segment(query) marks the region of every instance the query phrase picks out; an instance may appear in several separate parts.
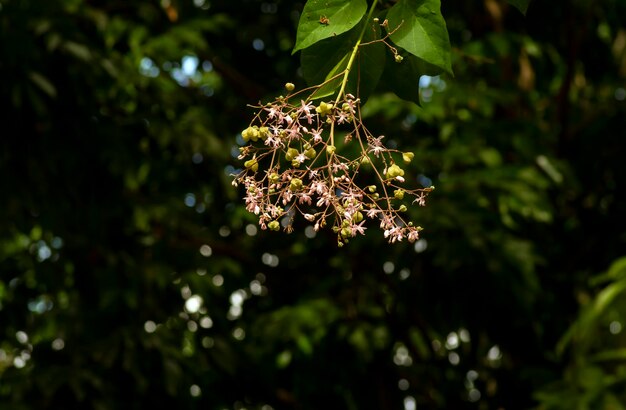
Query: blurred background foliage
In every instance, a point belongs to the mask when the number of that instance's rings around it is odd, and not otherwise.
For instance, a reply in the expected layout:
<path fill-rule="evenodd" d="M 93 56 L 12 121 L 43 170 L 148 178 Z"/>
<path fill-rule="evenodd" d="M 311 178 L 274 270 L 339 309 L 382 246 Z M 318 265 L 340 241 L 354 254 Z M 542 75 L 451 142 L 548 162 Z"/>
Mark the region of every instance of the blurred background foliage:
<path fill-rule="evenodd" d="M 146 408 L 217 409 L 519 409 L 626 409 L 626 190 L 626 3 L 620 0 L 532 2 L 526 17 L 500 0 L 442 2 L 454 50 L 454 77 L 421 77 L 422 108 L 380 94 L 369 99 L 364 111 L 369 129 L 416 156 L 409 177 L 415 184 L 437 187 L 426 207 L 410 211 L 425 230 L 419 242 L 388 245 L 376 227 L 338 251 L 332 232 L 316 233 L 304 223 L 294 234 L 261 232 L 244 209 L 229 175 L 235 171 L 238 133 L 247 126 L 252 112 L 245 106 L 278 94 L 287 80 L 303 86 L 298 59 L 290 56 L 302 2 L 271 0 L 0 0 L 0 408 L 5 409 L 142 409 Z"/>

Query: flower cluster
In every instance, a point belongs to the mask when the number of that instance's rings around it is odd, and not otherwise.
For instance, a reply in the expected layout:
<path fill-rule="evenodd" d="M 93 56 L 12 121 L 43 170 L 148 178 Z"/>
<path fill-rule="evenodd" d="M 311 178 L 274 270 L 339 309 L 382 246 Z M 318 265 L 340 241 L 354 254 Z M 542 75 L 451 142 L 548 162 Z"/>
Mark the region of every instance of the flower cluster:
<path fill-rule="evenodd" d="M 384 136 L 375 137 L 366 128 L 361 119 L 360 100 L 349 94 L 333 102 L 320 102 L 317 106 L 309 99 L 298 99 L 298 103 L 290 103 L 296 95 L 281 97 L 269 103 L 254 107 L 258 110 L 251 123 L 241 134 L 246 145 L 240 147 L 239 159 L 244 161 L 244 169 L 234 178 L 233 185 L 244 185 L 246 209 L 258 216 L 261 229 L 280 230 L 282 225 L 287 232 L 293 231 L 293 220 L 299 213 L 318 230 L 331 223 L 340 246 L 366 230 L 365 222 L 369 219 L 377 221 L 389 242 L 400 241 L 405 238 L 412 242 L 419 238 L 420 227 L 405 219 L 407 204 L 416 203 L 423 207 L 427 194 L 434 188 L 410 189 L 403 186 L 405 172 L 399 164 L 410 162 L 415 154 L 388 148 L 383 143 Z M 292 84 L 287 84 L 287 90 L 293 89 Z"/>

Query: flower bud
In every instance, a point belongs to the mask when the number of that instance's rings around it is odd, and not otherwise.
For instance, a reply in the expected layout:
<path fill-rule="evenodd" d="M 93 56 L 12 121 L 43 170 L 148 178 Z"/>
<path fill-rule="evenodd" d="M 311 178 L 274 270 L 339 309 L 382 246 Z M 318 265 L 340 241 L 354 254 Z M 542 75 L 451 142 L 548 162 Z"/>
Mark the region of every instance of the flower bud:
<path fill-rule="evenodd" d="M 397 54 L 394 57 L 395 61 L 398 63 L 402 62 L 403 61 L 403 57 L 401 55 Z"/>
<path fill-rule="evenodd" d="M 398 189 L 394 191 L 394 197 L 397 199 L 402 200 L 404 197 L 405 191 L 402 189 Z"/>
<path fill-rule="evenodd" d="M 368 156 L 366 156 L 366 155 L 362 157 L 361 162 L 362 165 L 367 165 L 371 164 L 371 162 Z"/>
<path fill-rule="evenodd" d="M 407 210 L 407 209 L 406 205 L 402 204 L 399 208 L 399 210 L 398 208 L 399 212 L 406 212 Z"/>
<path fill-rule="evenodd" d="M 376 185 L 371 185 L 367 187 L 368 191 L 371 193 L 372 193 L 376 192 L 377 188 Z"/>
<path fill-rule="evenodd" d="M 304 154 L 308 159 L 314 159 L 316 155 L 317 154 L 315 149 L 314 148 L 310 148 L 306 150 Z"/>
<path fill-rule="evenodd" d="M 336 147 L 333 145 L 327 145 L 326 148 L 326 152 L 330 155 L 331 155 L 336 151 Z"/>
<path fill-rule="evenodd" d="M 289 92 L 293 91 L 295 89 L 295 85 L 293 83 L 287 82 L 289 83 L 286 83 L 284 87 L 285 87 L 285 89 Z"/>
<path fill-rule="evenodd" d="M 406 152 L 402 154 L 403 161 L 408 164 L 409 163 L 411 162 L 414 157 L 414 153 L 410 152 Z"/>
<path fill-rule="evenodd" d="M 352 220 L 353 218 L 353 222 L 358 223 L 362 221 L 363 219 L 363 214 L 359 211 L 358 211 L 353 215 Z"/>

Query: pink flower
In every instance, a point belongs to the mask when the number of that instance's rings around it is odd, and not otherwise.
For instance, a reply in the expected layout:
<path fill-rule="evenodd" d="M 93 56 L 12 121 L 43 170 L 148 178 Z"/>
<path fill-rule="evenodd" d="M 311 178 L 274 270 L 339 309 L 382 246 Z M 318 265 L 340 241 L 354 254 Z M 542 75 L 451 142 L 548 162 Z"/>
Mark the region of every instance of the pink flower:
<path fill-rule="evenodd" d="M 417 229 L 413 228 L 414 229 L 411 229 L 407 236 L 408 241 L 412 243 L 419 239 L 419 233 Z"/>
<path fill-rule="evenodd" d="M 322 130 L 320 127 L 320 129 L 313 131 L 311 131 L 312 139 L 314 144 L 316 144 L 322 142 L 322 138 L 321 136 Z"/>
<path fill-rule="evenodd" d="M 307 193 L 302 193 L 298 195 L 299 197 L 299 203 L 301 204 L 305 203 L 311 205 L 312 199 Z"/>
<path fill-rule="evenodd" d="M 384 137 L 385 136 L 381 136 L 377 138 L 372 137 L 368 138 L 368 144 L 370 148 L 371 149 L 367 152 L 372 152 L 377 157 L 378 157 L 380 153 L 385 151 L 386 150 L 381 141 Z"/>
<path fill-rule="evenodd" d="M 301 107 L 298 111 L 301 113 L 304 113 L 305 117 L 306 117 L 309 124 L 312 124 L 313 120 L 310 110 L 314 108 L 314 106 L 310 103 L 305 103 L 305 101 L 301 100 Z"/>
<path fill-rule="evenodd" d="M 301 164 L 306 161 L 307 158 L 304 153 L 299 153 L 294 159 L 294 161 L 299 162 L 297 163 Z"/>
<path fill-rule="evenodd" d="M 363 221 L 358 224 L 353 224 L 350 226 L 352 237 L 355 237 L 357 233 L 360 234 L 364 235 L 366 233 L 364 232 L 367 228 L 363 226 L 363 225 L 365 221 Z"/>
<path fill-rule="evenodd" d="M 421 206 L 425 206 L 426 202 L 426 196 L 423 192 L 412 202 L 415 203 L 416 203 Z"/>
<path fill-rule="evenodd" d="M 383 212 L 380 210 L 375 208 L 371 208 L 367 210 L 366 215 L 367 217 L 372 219 L 376 217 L 378 213 Z"/>

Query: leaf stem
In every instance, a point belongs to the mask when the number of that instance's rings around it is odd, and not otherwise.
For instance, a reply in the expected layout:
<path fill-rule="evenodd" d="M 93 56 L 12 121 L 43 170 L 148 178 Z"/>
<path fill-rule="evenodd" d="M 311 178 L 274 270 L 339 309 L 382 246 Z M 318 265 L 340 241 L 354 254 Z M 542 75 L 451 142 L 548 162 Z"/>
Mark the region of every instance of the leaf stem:
<path fill-rule="evenodd" d="M 371 5 L 364 25 L 356 43 L 353 49 L 346 67 L 344 71 L 344 77 L 342 81 L 341 87 L 338 94 L 335 102 L 335 106 L 337 105 L 344 93 L 347 84 L 350 71 L 355 59 L 360 45 L 366 30 L 369 25 L 367 24 L 371 19 L 376 6 L 378 0 L 374 0 Z"/>
<path fill-rule="evenodd" d="M 339 92 L 335 101 L 334 106 L 336 107 L 344 94 L 351 68 L 354 63 L 357 53 L 362 41 L 363 37 L 368 26 L 368 23 L 371 19 L 376 6 L 378 0 L 374 0 L 371 5 L 367 15 L 365 23 L 357 40 L 353 48 L 349 59 L 343 74 L 343 78 Z M 330 137 L 330 145 L 334 145 L 334 120 L 331 124 Z"/>

